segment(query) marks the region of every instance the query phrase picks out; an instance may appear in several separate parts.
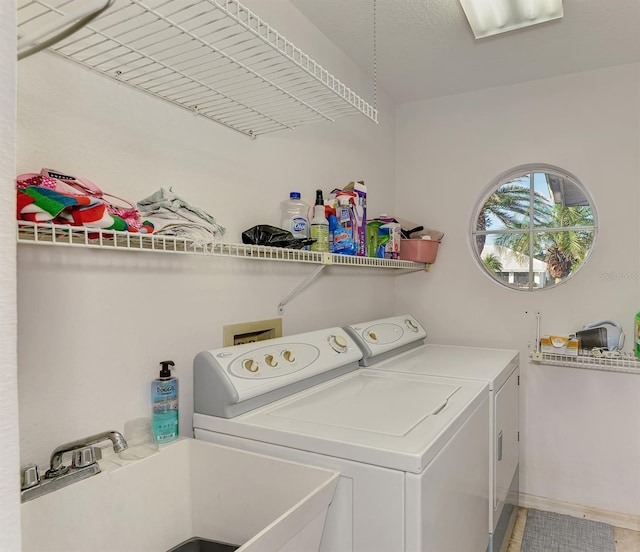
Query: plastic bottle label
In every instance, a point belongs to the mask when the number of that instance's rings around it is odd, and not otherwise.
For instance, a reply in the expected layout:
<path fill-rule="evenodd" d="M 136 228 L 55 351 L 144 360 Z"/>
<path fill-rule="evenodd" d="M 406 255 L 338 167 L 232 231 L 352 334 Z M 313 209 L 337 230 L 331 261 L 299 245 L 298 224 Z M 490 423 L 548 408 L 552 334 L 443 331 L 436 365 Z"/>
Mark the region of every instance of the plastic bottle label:
<path fill-rule="evenodd" d="M 308 223 L 306 219 L 302 217 L 293 217 L 290 222 L 290 230 L 294 237 L 299 238 L 306 238 L 307 232 Z"/>
<path fill-rule="evenodd" d="M 175 379 L 168 380 L 154 381 L 152 387 L 152 426 L 154 438 L 156 443 L 160 443 L 172 441 L 178 437 L 179 416 L 178 411 L 178 381 Z"/>
<path fill-rule="evenodd" d="M 153 425 L 153 430 L 155 441 L 159 443 L 172 441 L 178 437 L 178 413 L 176 409 L 163 414 L 154 414 Z"/>
<path fill-rule="evenodd" d="M 311 224 L 311 238 L 316 240 L 311 246 L 311 251 L 325 252 L 329 252 L 329 230 L 328 225 L 318 224 L 317 225 Z"/>

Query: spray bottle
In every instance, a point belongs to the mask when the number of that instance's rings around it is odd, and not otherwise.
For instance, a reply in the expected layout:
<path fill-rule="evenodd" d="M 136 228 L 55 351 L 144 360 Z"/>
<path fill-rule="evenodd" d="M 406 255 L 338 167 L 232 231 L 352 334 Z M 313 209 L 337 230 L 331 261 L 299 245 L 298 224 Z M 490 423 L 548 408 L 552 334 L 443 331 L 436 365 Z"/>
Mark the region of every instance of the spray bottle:
<path fill-rule="evenodd" d="M 350 206 L 348 197 L 339 196 L 339 204 L 336 210 L 336 215 L 329 215 L 329 224 L 330 236 L 333 236 L 332 247 L 332 252 L 340 254 L 355 255 L 357 251 L 357 245 L 354 240 L 353 225 L 353 214 Z"/>
<path fill-rule="evenodd" d="M 309 246 L 312 251 L 325 252 L 329 252 L 329 223 L 325 215 L 325 209 L 322 190 L 316 190 L 316 199 L 312 218 L 310 224 L 310 238 L 317 240 Z"/>

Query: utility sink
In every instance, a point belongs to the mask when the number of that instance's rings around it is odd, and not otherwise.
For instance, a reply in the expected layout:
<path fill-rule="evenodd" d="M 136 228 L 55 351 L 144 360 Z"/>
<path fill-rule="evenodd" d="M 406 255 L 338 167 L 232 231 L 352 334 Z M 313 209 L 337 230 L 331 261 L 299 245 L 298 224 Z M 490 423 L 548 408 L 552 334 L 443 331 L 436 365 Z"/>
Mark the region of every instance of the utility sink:
<path fill-rule="evenodd" d="M 25 503 L 21 507 L 23 552 L 82 552 L 89 550 L 96 552 L 166 552 L 190 541 L 214 542 L 235 546 L 238 552 L 308 552 L 318 550 L 328 507 L 333 497 L 339 474 L 332 471 L 300 464 L 193 439 L 182 439 L 160 447 L 158 453 L 122 466 L 110 460 L 101 461 L 102 473 Z"/>

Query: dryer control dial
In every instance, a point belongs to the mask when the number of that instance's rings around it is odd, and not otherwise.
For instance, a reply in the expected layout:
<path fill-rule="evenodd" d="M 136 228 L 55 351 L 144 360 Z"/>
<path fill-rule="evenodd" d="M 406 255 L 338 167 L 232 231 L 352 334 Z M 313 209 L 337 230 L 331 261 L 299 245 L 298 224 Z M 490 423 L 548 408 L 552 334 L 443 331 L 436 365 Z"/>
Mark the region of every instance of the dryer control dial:
<path fill-rule="evenodd" d="M 419 329 L 417 325 L 414 321 L 410 319 L 406 319 L 405 322 L 406 326 L 412 331 L 414 332 L 418 332 Z"/>
<path fill-rule="evenodd" d="M 295 362 L 296 358 L 294 352 L 290 350 L 285 350 L 282 354 L 283 358 L 288 362 Z"/>
<path fill-rule="evenodd" d="M 329 344 L 333 350 L 339 353 L 344 353 L 347 351 L 347 347 L 348 343 L 344 337 L 340 335 L 333 335 L 329 337 Z"/>
<path fill-rule="evenodd" d="M 273 368 L 277 367 L 278 366 L 278 362 L 274 355 L 273 354 L 269 354 L 265 356 L 265 361 L 267 365 Z"/>
<path fill-rule="evenodd" d="M 369 331 L 368 334 L 368 336 L 371 340 L 376 341 L 377 341 L 378 338 L 376 333 L 372 331 Z"/>

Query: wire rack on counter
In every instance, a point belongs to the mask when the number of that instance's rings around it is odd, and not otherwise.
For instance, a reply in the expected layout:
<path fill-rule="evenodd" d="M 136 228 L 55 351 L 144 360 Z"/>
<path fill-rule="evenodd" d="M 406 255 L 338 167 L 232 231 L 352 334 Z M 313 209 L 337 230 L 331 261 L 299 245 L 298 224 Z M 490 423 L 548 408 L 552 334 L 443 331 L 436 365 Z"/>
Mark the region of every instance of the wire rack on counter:
<path fill-rule="evenodd" d="M 563 355 L 551 353 L 535 352 L 531 354 L 531 360 L 543 364 L 606 371 L 636 374 L 640 375 L 640 360 L 628 353 L 619 353 L 615 356 L 607 352 L 603 352 L 599 357 L 591 354 L 580 354 L 576 356 Z"/>
<path fill-rule="evenodd" d="M 135 88 L 222 124 L 251 137 L 320 121 L 330 120 L 361 113 L 377 123 L 377 110 L 329 73 L 261 19 L 236 0 L 115 0 L 114 4 L 89 25 L 48 49 L 59 55 Z M 40 26 L 47 26 L 81 8 L 83 0 L 18 0 L 18 32 L 20 36 L 37 33 Z"/>
<path fill-rule="evenodd" d="M 208 242 L 194 242 L 188 239 L 172 236 L 104 230 L 86 227 L 17 221 L 17 243 L 40 245 L 133 251 L 190 254 L 251 259 L 298 262 L 328 265 L 417 270 L 428 270 L 430 265 L 410 261 L 353 256 L 284 248 L 212 241 Z"/>

